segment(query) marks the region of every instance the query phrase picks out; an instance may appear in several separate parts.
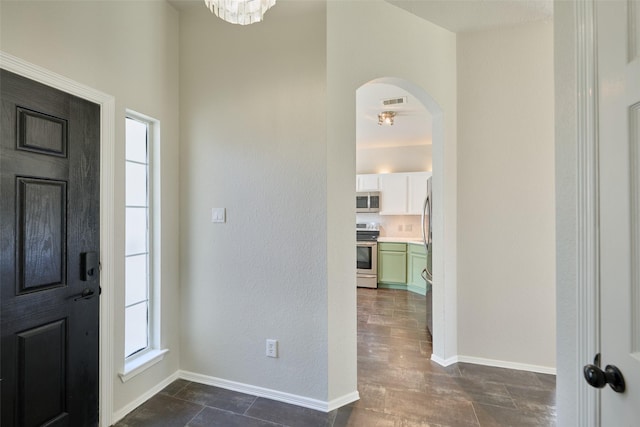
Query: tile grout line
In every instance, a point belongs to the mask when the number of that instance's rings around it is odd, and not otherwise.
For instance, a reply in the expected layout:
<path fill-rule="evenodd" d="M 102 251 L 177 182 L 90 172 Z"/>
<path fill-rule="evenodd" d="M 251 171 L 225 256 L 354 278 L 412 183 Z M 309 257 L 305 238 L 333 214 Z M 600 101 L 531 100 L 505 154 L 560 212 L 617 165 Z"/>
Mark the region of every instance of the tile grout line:
<path fill-rule="evenodd" d="M 190 381 L 186 381 L 185 379 L 186 382 L 187 383 L 173 394 L 169 396 L 171 396 L 174 397 L 181 392 L 191 384 L 193 383 Z"/>
<path fill-rule="evenodd" d="M 247 413 L 255 403 L 259 397 L 254 395 L 253 397 L 254 397 L 253 401 L 251 403 L 241 415 L 245 416 L 249 416 Z"/>
<path fill-rule="evenodd" d="M 206 406 L 202 405 L 202 408 L 186 423 L 184 427 L 188 427 L 191 422 L 200 414 L 204 411 L 205 407 Z M 193 403 L 192 401 L 191 403 Z"/>
<path fill-rule="evenodd" d="M 208 408 L 217 410 L 231 413 L 242 416 L 246 416 L 251 418 L 250 416 L 246 415 L 246 411 L 250 408 L 258 397 L 253 395 L 247 395 L 254 397 L 254 401 L 245 411 L 245 413 L 241 413 L 231 410 L 223 408 L 217 406 L 213 406 L 195 401 L 183 398 L 176 396 L 167 396 L 183 402 L 195 404 L 203 407 L 203 409 Z M 209 387 L 215 387 L 214 385 Z"/>
<path fill-rule="evenodd" d="M 476 419 L 477 425 L 480 427 L 482 427 L 477 414 L 476 407 L 476 402 L 471 401 L 470 403 L 471 403 L 474 415 Z"/>

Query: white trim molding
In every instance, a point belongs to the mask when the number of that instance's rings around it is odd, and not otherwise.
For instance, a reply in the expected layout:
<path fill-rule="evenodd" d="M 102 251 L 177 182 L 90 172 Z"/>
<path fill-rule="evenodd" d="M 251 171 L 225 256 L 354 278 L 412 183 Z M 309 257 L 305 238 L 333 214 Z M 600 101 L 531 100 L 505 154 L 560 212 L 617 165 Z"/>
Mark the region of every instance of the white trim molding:
<path fill-rule="evenodd" d="M 234 391 L 249 394 L 299 406 L 323 412 L 329 412 L 340 407 L 353 402 L 359 400 L 359 395 L 357 391 L 335 399 L 329 402 L 279 391 L 227 380 L 215 377 L 209 376 L 187 371 L 180 371 L 179 377 L 186 380 Z"/>
<path fill-rule="evenodd" d="M 577 267 L 577 317 L 576 321 L 577 353 L 576 365 L 580 367 L 592 362 L 599 349 L 599 234 L 599 230 L 598 113 L 597 50 L 595 4 L 594 0 L 577 0 L 575 4 L 577 85 L 576 89 L 577 119 Z M 585 381 L 580 381 L 575 415 L 576 425 L 583 427 L 596 427 L 600 425 L 600 396 L 596 389 L 589 387 Z"/>
<path fill-rule="evenodd" d="M 171 375 L 147 391 L 142 395 L 119 410 L 113 414 L 112 423 L 116 423 L 122 419 L 131 412 L 151 398 L 160 392 L 166 387 L 176 380 L 180 378 L 178 370 Z"/>
<path fill-rule="evenodd" d="M 145 352 L 130 360 L 125 361 L 124 371 L 117 373 L 123 384 L 138 375 L 155 365 L 164 359 L 165 354 L 170 351 L 167 349 L 152 349 Z"/>
<path fill-rule="evenodd" d="M 357 401 L 360 399 L 358 390 L 353 392 L 332 400 L 330 402 L 329 400 L 327 408 L 324 412 L 329 412 L 337 409 L 341 407 Z"/>
<path fill-rule="evenodd" d="M 547 374 L 556 375 L 556 368 L 537 365 L 527 364 L 517 362 L 513 362 L 494 359 L 489 359 L 470 356 L 459 355 L 444 359 L 440 358 L 432 353 L 431 360 L 444 367 L 447 367 L 456 363 L 467 363 L 485 366 L 533 372 Z"/>
<path fill-rule="evenodd" d="M 114 97 L 28 62 L 4 52 L 0 51 L 0 68 L 22 76 L 100 105 L 100 222 L 101 284 L 102 292 L 100 300 L 100 415 L 100 425 L 106 427 L 112 425 L 113 391 L 113 369 L 112 365 L 113 343 L 112 319 L 113 313 L 114 284 L 114 166 L 115 126 L 115 101 Z"/>
<path fill-rule="evenodd" d="M 459 361 L 459 357 L 458 356 L 454 356 L 444 359 L 434 353 L 433 352 L 430 359 L 441 366 L 446 367 L 458 362 Z"/>
<path fill-rule="evenodd" d="M 481 358 L 469 356 L 457 356 L 457 362 L 467 363 L 486 366 L 532 372 L 545 374 L 556 375 L 556 368 L 537 365 L 528 364 L 491 359 Z"/>

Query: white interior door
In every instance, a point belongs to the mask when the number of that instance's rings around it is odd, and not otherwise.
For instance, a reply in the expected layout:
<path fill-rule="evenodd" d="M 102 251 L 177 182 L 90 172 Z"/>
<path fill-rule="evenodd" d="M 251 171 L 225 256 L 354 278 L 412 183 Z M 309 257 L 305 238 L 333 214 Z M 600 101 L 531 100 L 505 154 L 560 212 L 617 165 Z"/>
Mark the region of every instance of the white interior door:
<path fill-rule="evenodd" d="M 616 365 L 625 377 L 626 391 L 618 394 L 606 386 L 601 393 L 601 426 L 637 426 L 640 419 L 640 0 L 602 0 L 597 2 L 596 11 L 598 66 L 600 201 L 600 238 L 601 366 Z"/>

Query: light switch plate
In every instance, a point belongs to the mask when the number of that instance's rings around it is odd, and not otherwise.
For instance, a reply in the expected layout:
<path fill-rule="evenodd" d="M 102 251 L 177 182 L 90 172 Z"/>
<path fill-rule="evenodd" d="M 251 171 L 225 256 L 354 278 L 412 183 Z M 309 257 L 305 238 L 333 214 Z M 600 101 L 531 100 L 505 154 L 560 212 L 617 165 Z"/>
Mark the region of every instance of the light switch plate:
<path fill-rule="evenodd" d="M 226 209 L 224 208 L 212 208 L 211 215 L 211 222 L 216 223 L 225 223 L 226 221 Z"/>

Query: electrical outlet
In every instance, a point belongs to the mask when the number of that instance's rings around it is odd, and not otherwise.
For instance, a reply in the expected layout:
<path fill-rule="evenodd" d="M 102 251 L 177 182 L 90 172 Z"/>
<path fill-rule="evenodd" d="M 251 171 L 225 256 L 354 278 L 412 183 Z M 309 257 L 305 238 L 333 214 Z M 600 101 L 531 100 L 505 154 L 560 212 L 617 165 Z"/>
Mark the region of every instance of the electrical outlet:
<path fill-rule="evenodd" d="M 278 356 L 278 341 L 274 339 L 267 339 L 266 342 L 266 356 L 269 357 L 277 358 Z"/>
<path fill-rule="evenodd" d="M 405 231 L 409 231 L 408 232 L 412 231 L 412 224 L 406 224 L 405 227 Z"/>

